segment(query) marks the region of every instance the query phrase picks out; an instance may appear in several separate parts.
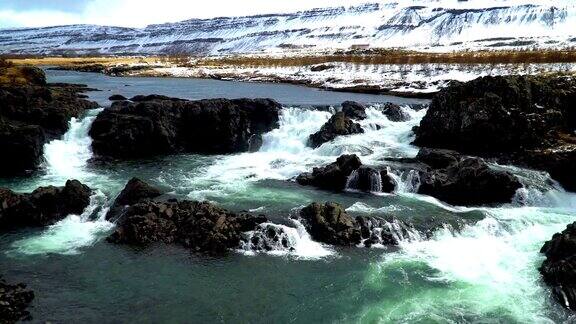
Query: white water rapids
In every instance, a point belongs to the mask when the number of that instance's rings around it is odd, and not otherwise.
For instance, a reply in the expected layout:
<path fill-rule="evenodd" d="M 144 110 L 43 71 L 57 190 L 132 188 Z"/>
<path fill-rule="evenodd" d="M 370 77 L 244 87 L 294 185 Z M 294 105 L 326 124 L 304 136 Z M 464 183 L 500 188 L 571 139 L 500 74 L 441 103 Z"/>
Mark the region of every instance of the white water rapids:
<path fill-rule="evenodd" d="M 544 241 L 576 219 L 576 195 L 564 191 L 545 174 L 507 166 L 494 166 L 504 168 L 519 176 L 525 187 L 519 190 L 513 203 L 497 208 L 466 208 L 447 205 L 431 197 L 414 194 L 418 179 L 414 173 L 392 174 L 399 185 L 395 195 L 400 198 L 414 200 L 421 204 L 443 208 L 457 216 L 472 211 L 482 212 L 485 220 L 466 226 L 460 233 L 441 229 L 429 240 L 408 239 L 401 242 L 399 251 L 383 253 L 382 261 L 371 266 L 366 278 L 367 285 L 378 287 L 387 284 L 387 272 L 399 268 L 404 269 L 407 282 L 420 279 L 420 291 L 406 286 L 408 297 L 401 299 L 384 299 L 380 305 L 367 307 L 362 317 L 367 320 L 376 319 L 383 322 L 411 322 L 426 321 L 432 315 L 439 322 L 452 318 L 461 318 L 463 322 L 478 319 L 464 314 L 474 314 L 480 318 L 503 311 L 513 322 L 553 322 L 549 312 L 547 290 L 541 282 L 537 269 L 543 257 L 538 252 Z M 412 118 L 406 122 L 390 122 L 375 106 L 367 110 L 368 118 L 360 122 L 366 133 L 341 137 L 314 150 L 306 146 L 307 137 L 318 130 L 330 117 L 329 112 L 287 106 L 282 112 L 279 128 L 265 135 L 262 148 L 259 152 L 217 157 L 211 165 L 195 174 L 182 174 L 194 189 L 187 195 L 193 199 L 205 199 L 209 196 L 230 197 L 237 195 L 248 195 L 251 183 L 269 179 L 287 180 L 314 167 L 332 162 L 342 154 L 358 154 L 366 165 L 378 165 L 386 157 L 411 157 L 419 150 L 410 144 L 412 137 L 411 127 L 418 125 L 425 112 L 403 108 Z M 79 253 L 83 247 L 90 246 L 103 237 L 114 226 L 103 219 L 105 198 L 96 193 L 84 215 L 72 215 L 39 234 L 15 243 L 13 253 L 35 254 L 56 253 Z M 94 178 L 106 176 L 86 167 L 87 161 L 91 156 L 88 129 L 99 110 L 94 110 L 81 120 L 72 120 L 70 129 L 63 139 L 49 143 L 45 146 L 46 176 L 40 181 L 61 186 L 69 177 L 92 183 Z M 293 250 L 278 249 L 270 253 L 309 259 L 315 259 L 337 254 L 335 250 L 314 242 L 298 223 L 293 227 L 281 226 L 288 235 Z M 400 203 L 386 207 L 373 207 L 361 200 L 347 208 L 351 212 L 371 213 L 386 212 L 394 213 L 406 209 Z M 296 195 L 281 198 L 298 200 L 303 197 Z M 263 195 L 275 195 L 272 189 Z"/>

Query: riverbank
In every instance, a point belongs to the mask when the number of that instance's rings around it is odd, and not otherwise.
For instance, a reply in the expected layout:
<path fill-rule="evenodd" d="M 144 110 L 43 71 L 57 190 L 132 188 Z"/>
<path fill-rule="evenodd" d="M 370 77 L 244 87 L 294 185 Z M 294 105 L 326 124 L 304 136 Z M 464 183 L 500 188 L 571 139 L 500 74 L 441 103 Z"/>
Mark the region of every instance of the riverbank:
<path fill-rule="evenodd" d="M 65 70 L 102 73 L 113 76 L 200 78 L 230 81 L 281 83 L 302 85 L 326 90 L 373 94 L 383 94 L 406 97 L 421 98 L 428 98 L 453 81 L 468 81 L 481 76 L 507 75 L 574 74 L 576 70 L 576 51 L 496 51 L 441 53 L 425 53 L 394 50 L 367 50 L 363 51 L 321 52 L 305 55 L 261 55 L 227 56 L 199 58 L 183 56 L 131 57 L 88 57 L 66 58 L 59 57 L 31 58 L 15 58 L 10 60 L 16 64 L 51 66 Z"/>

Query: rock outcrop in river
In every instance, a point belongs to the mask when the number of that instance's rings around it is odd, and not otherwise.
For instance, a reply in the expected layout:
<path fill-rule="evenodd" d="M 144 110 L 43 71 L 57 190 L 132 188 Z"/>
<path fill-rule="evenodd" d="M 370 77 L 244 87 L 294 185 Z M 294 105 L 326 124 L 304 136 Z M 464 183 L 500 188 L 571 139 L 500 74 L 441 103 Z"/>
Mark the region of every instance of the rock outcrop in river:
<path fill-rule="evenodd" d="M 50 225 L 62 219 L 71 214 L 80 215 L 89 204 L 92 191 L 90 188 L 76 180 L 68 180 L 64 187 L 58 187 L 50 186 L 38 188 L 31 193 L 19 194 L 7 189 L 0 189 L 0 232 L 8 229 L 20 227 L 36 227 Z"/>
<path fill-rule="evenodd" d="M 87 89 L 82 85 L 46 84 L 44 72 L 38 68 L 26 67 L 11 67 L 0 67 L 0 148 L 1 152 L 0 165 L 0 176 L 12 176 L 26 173 L 35 170 L 41 162 L 43 145 L 49 141 L 63 135 L 68 129 L 68 124 L 71 118 L 80 116 L 84 110 L 97 107 L 97 104 L 80 98 L 79 93 Z"/>
<path fill-rule="evenodd" d="M 262 143 L 262 134 L 278 127 L 280 104 L 270 99 L 212 99 L 192 101 L 155 96 L 138 96 L 129 101 L 118 101 L 98 115 L 91 128 L 90 135 L 93 139 L 93 151 L 98 157 L 135 158 L 166 154 L 182 153 L 223 154 L 258 150 Z"/>
<path fill-rule="evenodd" d="M 368 247 L 374 244 L 393 245 L 397 245 L 399 237 L 408 237 L 411 226 L 403 222 L 396 219 L 387 220 L 379 217 L 368 217 L 362 216 L 354 217 L 348 214 L 342 206 L 335 203 L 328 202 L 324 204 L 312 203 L 301 210 L 300 215 L 304 222 L 305 227 L 313 239 L 324 243 L 343 246 L 357 245 L 361 243 Z"/>
<path fill-rule="evenodd" d="M 497 158 L 501 161 L 547 171 L 567 189 L 576 191 L 576 178 L 571 169 L 576 163 L 576 108 L 576 80 L 568 77 L 506 76 L 484 77 L 465 83 L 454 83 L 435 96 L 426 115 L 417 129 L 415 144 L 420 146 L 453 149 L 460 152 Z"/>
<path fill-rule="evenodd" d="M 355 155 L 342 155 L 335 162 L 322 167 L 315 167 L 312 172 L 307 172 L 299 175 L 296 180 L 300 185 L 314 186 L 325 190 L 342 191 L 346 189 L 349 184 L 351 189 L 369 192 L 373 191 L 384 192 L 392 192 L 395 187 L 395 182 L 387 173 L 387 169 L 379 170 L 365 166 L 363 166 L 361 160 Z"/>
<path fill-rule="evenodd" d="M 187 201 L 178 201 L 174 199 L 163 201 L 151 199 L 136 199 L 140 201 L 126 208 L 118 222 L 116 231 L 108 238 L 109 242 L 125 244 L 143 245 L 156 242 L 182 245 L 196 252 L 212 254 L 221 254 L 230 249 L 239 248 L 243 232 L 254 230 L 257 225 L 267 221 L 265 216 L 256 216 L 244 213 L 233 213 L 207 202 Z M 128 192 L 131 188 L 125 188 L 124 193 Z"/>
<path fill-rule="evenodd" d="M 426 170 L 420 171 L 420 185 L 418 189 L 418 193 L 432 196 L 438 199 L 451 204 L 468 206 L 475 205 L 510 203 L 517 190 L 522 187 L 518 179 L 509 172 L 492 169 L 482 158 L 463 156 L 453 151 L 421 149 L 415 159 L 427 165 Z"/>
<path fill-rule="evenodd" d="M 358 120 L 363 120 L 367 118 L 366 110 L 365 106 L 359 103 L 351 101 L 346 101 L 341 104 L 342 111 L 345 116 L 351 119 Z"/>
<path fill-rule="evenodd" d="M 555 234 L 550 241 L 547 241 L 541 249 L 541 253 L 545 254 L 546 258 L 542 265 L 539 269 L 546 283 L 551 286 L 554 297 L 565 307 L 570 309 L 576 312 L 576 223 L 571 223 L 563 232 Z"/>
<path fill-rule="evenodd" d="M 359 134 L 364 132 L 360 124 L 356 123 L 343 112 L 337 112 L 322 126 L 320 130 L 309 137 L 308 144 L 311 148 L 316 148 L 327 142 L 333 141 L 336 137 L 346 135 Z"/>
<path fill-rule="evenodd" d="M 30 320 L 31 316 L 27 309 L 34 298 L 34 292 L 26 288 L 26 285 L 22 284 L 8 284 L 0 275 L 0 323 L 15 323 L 24 320 Z"/>
<path fill-rule="evenodd" d="M 132 178 L 126 185 L 125 187 L 116 198 L 106 216 L 106 219 L 114 221 L 118 219 L 126 208 L 137 203 L 156 198 L 162 195 L 162 191 L 137 178 Z"/>

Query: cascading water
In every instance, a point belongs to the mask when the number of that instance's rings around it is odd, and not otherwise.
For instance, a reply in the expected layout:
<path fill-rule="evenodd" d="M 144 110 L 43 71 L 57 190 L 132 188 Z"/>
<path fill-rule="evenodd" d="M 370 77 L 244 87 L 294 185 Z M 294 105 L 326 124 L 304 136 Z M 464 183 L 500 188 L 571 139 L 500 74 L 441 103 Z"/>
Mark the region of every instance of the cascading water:
<path fill-rule="evenodd" d="M 70 215 L 37 235 L 17 241 L 13 244 L 14 252 L 30 255 L 51 253 L 72 254 L 78 253 L 80 248 L 93 244 L 112 228 L 113 224 L 105 220 L 108 201 L 106 195 L 97 190 L 91 198 L 89 205 L 81 215 Z M 102 181 L 105 175 L 97 174 L 87 170 L 87 163 L 92 156 L 91 145 L 92 141 L 88 134 L 90 128 L 97 115 L 103 110 L 101 108 L 88 111 L 83 119 L 71 118 L 69 129 L 60 140 L 54 140 L 44 145 L 44 166 L 46 173 L 39 182 L 43 185 L 53 185 L 60 186 L 70 179 L 75 179 L 93 187 L 92 183 Z"/>
<path fill-rule="evenodd" d="M 47 254 L 51 253 L 68 254 L 75 254 L 79 253 L 81 248 L 94 244 L 105 233 L 112 229 L 114 225 L 105 219 L 108 208 L 104 207 L 107 203 L 107 198 L 101 191 L 96 191 L 92 196 L 88 206 L 81 215 L 69 215 L 64 219 L 49 227 L 40 234 L 14 242 L 12 253 L 18 253 L 28 255 Z"/>
<path fill-rule="evenodd" d="M 275 255 L 292 255 L 297 258 L 302 259 L 315 259 L 329 256 L 334 253 L 327 247 L 319 243 L 312 240 L 302 224 L 297 220 L 292 220 L 295 227 L 291 227 L 270 223 L 260 224 L 256 230 L 244 233 L 244 238 L 240 246 L 240 251 L 247 254 L 254 254 L 259 252 L 263 252 Z"/>
<path fill-rule="evenodd" d="M 85 117 L 80 119 L 72 118 L 69 124 L 69 129 L 60 140 L 54 140 L 44 145 L 44 167 L 46 171 L 45 179 L 53 183 L 62 183 L 69 179 L 75 179 L 83 181 L 94 176 L 94 174 L 85 169 L 88 161 L 92 156 L 91 146 L 92 140 L 88 133 L 92 124 L 96 117 L 103 109 L 101 108 L 88 111 Z"/>
<path fill-rule="evenodd" d="M 297 107 L 286 107 L 281 110 L 280 127 L 264 135 L 262 148 L 257 152 L 223 157 L 207 168 L 202 175 L 192 180 L 197 184 L 211 183 L 211 191 L 224 192 L 232 194 L 240 190 L 245 190 L 248 183 L 266 179 L 288 180 L 303 172 L 309 171 L 314 167 L 334 162 L 341 154 L 358 154 L 365 164 L 377 164 L 381 158 L 415 156 L 418 150 L 410 144 L 413 138 L 412 130 L 424 115 L 425 110 L 415 111 L 406 106 L 402 109 L 412 118 L 405 122 L 392 122 L 382 113 L 379 105 L 367 108 L 367 119 L 359 121 L 366 133 L 348 136 L 342 136 L 315 149 L 310 148 L 306 144 L 309 136 L 318 131 L 331 116 L 329 112 Z M 205 198 L 206 187 L 200 191 L 191 193 L 190 198 Z"/>
<path fill-rule="evenodd" d="M 382 192 L 382 178 L 380 172 L 377 170 L 369 168 L 359 168 L 361 169 L 354 170 L 349 176 L 347 180 L 346 187 L 345 185 L 346 190 L 356 190 L 373 192 L 375 193 Z"/>

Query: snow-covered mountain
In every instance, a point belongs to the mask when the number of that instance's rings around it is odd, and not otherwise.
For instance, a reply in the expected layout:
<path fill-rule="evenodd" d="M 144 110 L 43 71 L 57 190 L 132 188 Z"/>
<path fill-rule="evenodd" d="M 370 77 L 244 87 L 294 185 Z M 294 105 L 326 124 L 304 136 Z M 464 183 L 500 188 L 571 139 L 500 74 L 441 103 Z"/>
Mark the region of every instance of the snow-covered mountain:
<path fill-rule="evenodd" d="M 322 8 L 288 14 L 263 15 L 240 17 L 224 17 L 209 19 L 193 19 L 180 22 L 148 26 L 144 28 L 128 28 L 86 25 L 77 25 L 34 28 L 0 29 L 0 54 L 84 54 L 88 53 L 147 54 L 167 53 L 212 54 L 245 53 L 308 50 L 343 49 L 357 47 L 406 48 L 433 51 L 466 49 L 547 48 L 568 48 L 576 46 L 576 0 L 547 1 L 507 0 L 426 0 L 386 0 L 357 6 Z"/>

